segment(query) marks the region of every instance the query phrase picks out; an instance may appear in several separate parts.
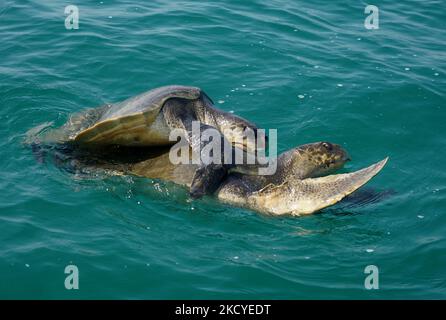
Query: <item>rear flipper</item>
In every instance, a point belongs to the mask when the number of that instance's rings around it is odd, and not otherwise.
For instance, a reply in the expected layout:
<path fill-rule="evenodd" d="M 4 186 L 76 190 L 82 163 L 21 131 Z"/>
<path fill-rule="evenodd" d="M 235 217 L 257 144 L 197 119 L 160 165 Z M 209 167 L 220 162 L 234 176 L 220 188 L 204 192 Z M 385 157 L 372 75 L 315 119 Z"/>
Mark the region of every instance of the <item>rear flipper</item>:
<path fill-rule="evenodd" d="M 45 163 L 45 158 L 47 153 L 44 147 L 39 143 L 34 142 L 30 144 L 30 145 L 33 155 L 36 161 L 37 162 L 41 164 Z"/>
<path fill-rule="evenodd" d="M 53 122 L 46 122 L 29 130 L 26 133 L 25 139 L 23 141 L 23 145 L 30 148 L 36 161 L 41 164 L 45 164 L 48 159 L 54 163 L 59 168 L 71 173 L 77 173 L 79 165 L 73 158 L 74 148 L 68 144 L 57 143 L 51 135 Z M 49 131 L 50 135 L 47 135 Z"/>
<path fill-rule="evenodd" d="M 23 146 L 30 147 L 35 158 L 38 163 L 44 163 L 47 152 L 47 148 L 41 141 L 41 137 L 44 132 L 53 125 L 53 122 L 46 122 L 33 128 L 27 131 L 25 137 L 23 141 Z"/>

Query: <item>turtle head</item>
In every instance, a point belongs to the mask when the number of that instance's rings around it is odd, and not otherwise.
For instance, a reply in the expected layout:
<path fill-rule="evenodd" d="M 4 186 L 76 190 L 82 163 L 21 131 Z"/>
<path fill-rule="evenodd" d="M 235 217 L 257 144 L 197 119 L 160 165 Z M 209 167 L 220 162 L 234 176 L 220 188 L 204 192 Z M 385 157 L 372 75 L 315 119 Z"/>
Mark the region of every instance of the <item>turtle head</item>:
<path fill-rule="evenodd" d="M 215 108 L 213 101 L 202 90 L 200 100 L 201 101 L 195 102 L 199 104 L 200 108 L 205 115 L 204 117 L 212 123 L 224 136 L 232 146 L 239 148 L 254 155 L 258 147 L 266 148 L 267 138 L 265 134 L 259 134 L 257 125 L 241 117 L 235 115 L 231 112 L 226 112 Z M 259 144 L 256 142 L 260 140 Z"/>
<path fill-rule="evenodd" d="M 301 178 L 314 177 L 326 175 L 331 173 L 343 167 L 346 162 L 350 160 L 350 156 L 348 154 L 340 145 L 327 142 L 315 142 L 297 147 L 281 155 L 281 159 L 278 160 L 282 163 L 282 167 L 287 175 L 292 174 Z"/>
<path fill-rule="evenodd" d="M 299 161 L 303 160 L 308 163 L 308 166 L 312 168 L 312 176 L 320 176 L 329 174 L 343 167 L 346 162 L 351 160 L 349 155 L 340 145 L 327 142 L 317 142 L 304 145 L 296 148 L 296 151 L 299 155 L 295 158 Z"/>

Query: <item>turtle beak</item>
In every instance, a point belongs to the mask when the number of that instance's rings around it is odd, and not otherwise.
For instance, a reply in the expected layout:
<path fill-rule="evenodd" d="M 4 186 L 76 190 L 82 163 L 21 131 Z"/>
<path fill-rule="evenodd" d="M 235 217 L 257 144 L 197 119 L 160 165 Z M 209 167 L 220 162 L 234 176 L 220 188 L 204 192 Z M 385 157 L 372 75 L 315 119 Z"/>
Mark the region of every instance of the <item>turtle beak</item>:
<path fill-rule="evenodd" d="M 345 154 L 344 154 L 342 159 L 344 162 L 348 162 L 352 160 L 350 156 L 346 151 Z"/>

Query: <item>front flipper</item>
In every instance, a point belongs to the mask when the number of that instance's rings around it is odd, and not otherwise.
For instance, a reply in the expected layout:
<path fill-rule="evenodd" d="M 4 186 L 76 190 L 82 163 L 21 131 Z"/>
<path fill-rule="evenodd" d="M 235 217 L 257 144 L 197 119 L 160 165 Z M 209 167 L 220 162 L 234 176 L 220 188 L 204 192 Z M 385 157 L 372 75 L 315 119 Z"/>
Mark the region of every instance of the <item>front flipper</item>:
<path fill-rule="evenodd" d="M 229 143 L 221 133 L 215 138 L 219 140 L 216 146 L 220 146 L 220 149 L 212 150 L 219 152 L 219 155 L 213 155 L 216 157 L 209 158 L 209 154 L 206 152 L 214 141 L 206 141 L 202 139 L 202 135 L 195 133 L 191 134 L 188 130 L 190 144 L 192 145 L 192 149 L 200 148 L 195 151 L 200 158 L 200 165 L 194 175 L 190 189 L 190 195 L 194 198 L 199 198 L 207 194 L 213 194 L 218 188 L 230 169 L 234 167 L 233 162 L 234 164 L 235 151 L 233 147 L 231 147 L 231 156 L 229 164 L 225 158 L 225 151 L 224 144 L 229 145 Z M 218 130 L 213 127 L 200 123 L 200 132 L 207 130 Z M 214 159 L 210 161 L 209 159 Z"/>
<path fill-rule="evenodd" d="M 388 158 L 381 161 L 366 168 L 350 173 L 332 175 L 316 178 L 309 178 L 301 180 L 289 180 L 280 185 L 268 187 L 261 190 L 250 195 L 248 201 L 247 205 L 254 209 L 268 214 L 281 215 L 287 214 L 292 215 L 303 215 L 310 214 L 327 207 L 333 205 L 365 184 L 381 170 L 387 162 Z"/>
<path fill-rule="evenodd" d="M 209 164 L 211 165 L 203 165 L 198 168 L 194 175 L 190 189 L 190 194 L 192 198 L 199 198 L 206 194 L 211 194 L 215 192 L 218 188 L 220 184 L 223 179 L 227 174 L 227 168 L 223 165 Z"/>
<path fill-rule="evenodd" d="M 177 129 L 183 130 L 184 135 L 192 149 L 192 152 L 199 157 L 199 167 L 195 173 L 190 188 L 190 195 L 194 198 L 199 198 L 206 194 L 212 194 L 219 187 L 221 182 L 227 174 L 228 170 L 233 167 L 235 152 L 235 148 L 231 146 L 231 161 L 229 165 L 225 158 L 225 145 L 231 145 L 217 128 L 203 123 L 199 121 L 195 111 L 195 107 L 192 102 L 179 99 L 171 99 L 164 104 L 163 109 L 163 113 L 167 124 L 172 130 Z M 214 157 L 209 158 L 207 152 L 209 148 L 220 153 Z M 214 132 L 215 136 L 211 134 L 212 139 L 206 140 L 203 136 L 204 131 L 210 132 Z M 213 140 L 218 138 L 218 142 L 219 149 L 214 150 L 210 147 L 212 143 L 217 142 Z M 213 159 L 218 161 L 204 161 L 204 159 Z"/>

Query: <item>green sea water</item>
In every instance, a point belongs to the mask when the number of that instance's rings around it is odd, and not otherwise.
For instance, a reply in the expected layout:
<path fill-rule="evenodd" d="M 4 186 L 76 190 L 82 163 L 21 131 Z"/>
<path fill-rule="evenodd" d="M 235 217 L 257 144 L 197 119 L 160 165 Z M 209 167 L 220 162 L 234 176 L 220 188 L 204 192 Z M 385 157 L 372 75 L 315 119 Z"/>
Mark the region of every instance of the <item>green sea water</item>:
<path fill-rule="evenodd" d="M 366 1 L 296 1 L 292 0 L 248 1 L 112 1 L 0 0 L 0 298 L 71 299 L 143 299 L 166 298 L 359 299 L 446 298 L 446 135 L 446 9 L 444 1 L 374 1 L 379 10 L 379 29 L 369 30 L 364 27 Z M 84 108 L 119 101 L 152 88 L 169 84 L 201 86 L 221 109 L 234 112 L 266 128 L 278 129 L 278 148 L 280 152 L 304 143 L 326 140 L 343 145 L 353 157 L 345 170 L 353 171 L 389 156 L 389 164 L 367 187 L 391 193 L 388 197 L 354 206 L 339 205 L 309 217 L 269 217 L 247 210 L 223 205 L 211 197 L 191 202 L 185 189 L 172 184 L 132 177 L 86 177 L 62 171 L 52 163 L 39 164 L 22 142 L 27 130 L 49 120 L 62 125 L 70 114 Z M 71 3 L 79 7 L 79 30 L 66 30 L 64 8 Z M 79 267 L 79 290 L 67 290 L 64 285 L 66 265 Z M 364 268 L 374 264 L 379 270 L 379 290 L 366 290 Z"/>

